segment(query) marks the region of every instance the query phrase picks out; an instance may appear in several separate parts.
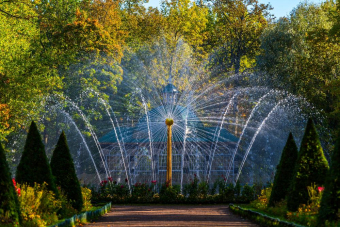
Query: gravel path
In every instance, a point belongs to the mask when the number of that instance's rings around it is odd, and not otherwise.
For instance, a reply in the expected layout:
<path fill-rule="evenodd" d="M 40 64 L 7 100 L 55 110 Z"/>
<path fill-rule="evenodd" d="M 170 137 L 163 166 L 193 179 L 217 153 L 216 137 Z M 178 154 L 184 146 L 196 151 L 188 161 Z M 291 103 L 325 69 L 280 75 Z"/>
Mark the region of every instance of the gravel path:
<path fill-rule="evenodd" d="M 85 226 L 88 227 L 96 227 L 103 226 L 107 227 L 116 226 L 202 226 L 213 227 L 217 226 L 244 227 L 256 227 L 258 226 L 235 215 L 230 212 L 227 205 L 163 205 L 141 206 L 133 206 L 117 205 L 112 208 L 110 213 L 105 215 L 95 222 Z"/>

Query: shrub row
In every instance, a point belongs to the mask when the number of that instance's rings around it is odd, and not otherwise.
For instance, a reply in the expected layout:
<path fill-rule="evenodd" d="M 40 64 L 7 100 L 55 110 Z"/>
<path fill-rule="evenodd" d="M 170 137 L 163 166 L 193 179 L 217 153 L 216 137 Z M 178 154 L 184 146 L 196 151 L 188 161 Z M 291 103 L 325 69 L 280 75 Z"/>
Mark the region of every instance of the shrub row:
<path fill-rule="evenodd" d="M 248 185 L 241 186 L 238 182 L 236 185 L 226 183 L 224 178 L 222 177 L 217 180 L 212 188 L 205 182 L 199 182 L 198 178 L 195 176 L 190 184 L 183 185 L 183 190 L 181 194 L 180 190 L 180 186 L 176 185 L 170 186 L 166 184 L 158 185 L 154 181 L 150 184 L 145 184 L 137 183 L 131 186 L 132 193 L 130 194 L 127 183 L 114 183 L 110 177 L 107 181 L 103 181 L 99 189 L 92 188 L 92 194 L 93 201 L 110 201 L 114 203 L 145 203 L 180 204 L 203 204 L 226 203 L 234 202 L 241 203 L 248 203 L 256 198 L 257 194 L 257 185 L 250 186 Z"/>

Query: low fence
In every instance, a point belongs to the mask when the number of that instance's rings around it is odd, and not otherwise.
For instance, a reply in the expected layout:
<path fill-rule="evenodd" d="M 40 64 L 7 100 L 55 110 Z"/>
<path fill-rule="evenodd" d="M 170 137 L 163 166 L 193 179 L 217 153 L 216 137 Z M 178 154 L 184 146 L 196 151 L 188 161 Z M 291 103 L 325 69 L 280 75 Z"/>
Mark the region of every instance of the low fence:
<path fill-rule="evenodd" d="M 79 224 L 84 224 L 92 221 L 107 213 L 111 210 L 111 202 L 104 206 L 95 210 L 91 211 L 84 212 L 73 216 L 73 217 L 66 219 L 61 222 L 60 223 L 49 226 L 50 227 L 73 227 Z"/>

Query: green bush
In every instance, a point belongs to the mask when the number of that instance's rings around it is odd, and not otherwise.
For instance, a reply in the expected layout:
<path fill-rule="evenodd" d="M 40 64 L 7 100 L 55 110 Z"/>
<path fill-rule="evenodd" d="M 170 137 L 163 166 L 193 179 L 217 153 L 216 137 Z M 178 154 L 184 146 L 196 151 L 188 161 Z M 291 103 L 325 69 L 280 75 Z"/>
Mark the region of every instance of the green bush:
<path fill-rule="evenodd" d="M 301 144 L 300 152 L 299 152 L 297 160 L 294 171 L 294 174 L 287 199 L 287 207 L 289 211 L 297 211 L 300 204 L 307 204 L 309 200 L 308 192 L 306 188 L 314 183 L 318 186 L 322 186 L 324 183 L 325 177 L 329 168 L 328 163 L 324 155 L 323 150 L 320 143 L 319 138 L 314 125 L 312 119 L 309 119 L 307 125 Z"/>
<path fill-rule="evenodd" d="M 135 183 L 132 187 L 132 191 L 131 200 L 137 202 L 147 202 L 152 200 L 154 193 L 154 184 L 148 185 L 144 183 Z"/>
<path fill-rule="evenodd" d="M 167 183 L 163 184 L 160 190 L 159 197 L 159 201 L 162 203 L 178 203 L 181 198 L 180 197 L 180 189 L 179 185 L 175 185 L 171 186 Z"/>
<path fill-rule="evenodd" d="M 18 183 L 23 184 L 27 184 L 32 187 L 34 187 L 35 183 L 42 184 L 45 182 L 47 183 L 47 188 L 52 191 L 57 195 L 58 192 L 55 185 L 54 179 L 52 175 L 51 169 L 46 155 L 44 145 L 42 142 L 41 137 L 37 128 L 36 124 L 32 121 L 27 137 L 23 153 L 19 164 L 17 168 L 16 175 L 16 179 Z"/>
<path fill-rule="evenodd" d="M 338 137 L 335 148 L 332 154 L 331 163 L 330 169 L 326 178 L 325 187 L 321 201 L 321 205 L 318 217 L 318 225 L 320 226 L 324 225 L 325 221 L 334 222 L 339 220 L 340 198 L 340 131 Z"/>
<path fill-rule="evenodd" d="M 272 189 L 272 192 L 269 201 L 269 206 L 274 206 L 276 202 L 277 203 L 285 199 L 286 195 L 287 197 L 288 190 L 290 187 L 291 180 L 293 177 L 295 165 L 297 159 L 298 153 L 297 147 L 292 134 L 290 133 L 286 144 L 283 150 L 281 157 L 280 162 L 277 167 L 277 171 L 276 172 Z"/>
<path fill-rule="evenodd" d="M 59 209 L 57 215 L 58 213 L 58 220 L 71 217 L 78 213 L 79 211 L 75 209 L 72 205 L 72 201 L 68 199 L 65 192 L 59 187 L 57 187 L 58 191 L 58 200 L 59 200 L 61 204 L 61 208 Z"/>
<path fill-rule="evenodd" d="M 254 200 L 255 192 L 254 193 L 254 188 L 252 187 L 247 184 L 246 185 L 245 184 L 241 193 L 240 201 L 243 202 L 248 203 Z"/>
<path fill-rule="evenodd" d="M 13 225 L 19 225 L 20 221 L 20 209 L 19 204 L 18 197 L 13 184 L 10 172 L 6 159 L 5 152 L 0 143 L 0 222 L 5 223 L 9 223 Z"/>
<path fill-rule="evenodd" d="M 65 194 L 67 198 L 71 203 L 76 210 L 81 211 L 83 206 L 82 194 L 80 186 L 75 170 L 73 160 L 70 153 L 67 142 L 66 137 L 64 132 L 62 132 L 59 138 L 58 142 L 54 151 L 51 159 L 51 163 L 50 163 L 53 176 L 55 177 L 55 181 L 57 185 L 61 187 L 61 189 Z"/>
<path fill-rule="evenodd" d="M 86 187 L 81 187 L 83 202 L 83 210 L 81 211 L 87 211 L 91 210 L 93 206 L 92 205 L 91 201 L 92 193 L 90 189 Z"/>
<path fill-rule="evenodd" d="M 57 213 L 60 209 L 62 205 L 61 201 L 56 198 L 55 194 L 47 189 L 46 183 L 41 184 L 43 185 L 36 184 L 32 187 L 26 184 L 20 185 L 21 191 L 21 195 L 19 198 L 21 209 L 21 214 L 23 218 L 22 226 L 27 227 L 32 226 L 41 227 L 50 225 L 58 221 L 58 217 Z"/>

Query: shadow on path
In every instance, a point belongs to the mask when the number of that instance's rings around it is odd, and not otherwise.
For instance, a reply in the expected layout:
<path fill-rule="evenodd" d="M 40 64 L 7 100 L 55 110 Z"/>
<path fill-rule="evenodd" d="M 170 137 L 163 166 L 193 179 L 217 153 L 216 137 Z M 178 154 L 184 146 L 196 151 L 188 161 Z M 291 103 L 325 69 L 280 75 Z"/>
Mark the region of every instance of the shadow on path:
<path fill-rule="evenodd" d="M 257 225 L 245 220 L 240 217 L 235 215 L 230 212 L 227 205 L 171 205 L 129 206 L 117 205 L 112 208 L 110 213 L 105 215 L 95 222 L 85 226 L 91 227 L 106 226 L 106 227 L 117 226 L 209 226 L 216 227 L 214 226 L 247 227 L 257 227 Z"/>

